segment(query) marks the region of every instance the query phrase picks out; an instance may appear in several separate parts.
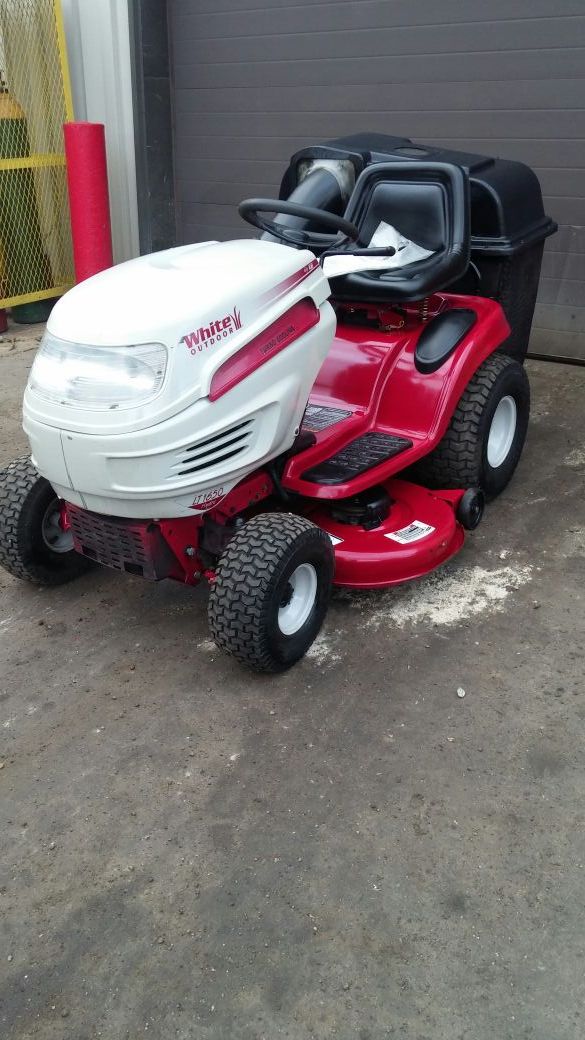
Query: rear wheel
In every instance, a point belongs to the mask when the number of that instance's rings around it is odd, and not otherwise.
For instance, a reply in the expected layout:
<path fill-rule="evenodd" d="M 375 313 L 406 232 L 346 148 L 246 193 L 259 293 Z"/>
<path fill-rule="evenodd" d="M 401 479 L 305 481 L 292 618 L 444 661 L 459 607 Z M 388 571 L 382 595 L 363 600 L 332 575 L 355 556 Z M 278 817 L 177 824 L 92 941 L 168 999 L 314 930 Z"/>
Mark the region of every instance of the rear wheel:
<path fill-rule="evenodd" d="M 282 513 L 268 513 L 250 520 L 231 540 L 220 559 L 209 601 L 209 620 L 211 633 L 216 643 L 243 663 L 260 672 L 280 672 L 290 667 L 306 653 L 319 631 L 327 610 L 334 570 L 334 554 L 330 539 L 322 530 L 303 517 Z"/>
<path fill-rule="evenodd" d="M 471 379 L 458 404 L 448 429 L 437 448 L 416 466 L 416 477 L 431 487 L 456 488 L 480 487 L 488 498 L 494 498 L 504 490 L 516 469 L 525 441 L 530 411 L 530 388 L 524 366 L 510 357 L 497 353 L 487 358 Z"/>
<path fill-rule="evenodd" d="M 0 473 L 0 565 L 15 577 L 42 585 L 58 585 L 70 581 L 84 573 L 92 566 L 92 562 L 75 552 L 71 532 L 65 529 L 62 522 L 61 503 L 50 483 L 38 474 L 29 457 L 25 456 L 16 460 Z"/>

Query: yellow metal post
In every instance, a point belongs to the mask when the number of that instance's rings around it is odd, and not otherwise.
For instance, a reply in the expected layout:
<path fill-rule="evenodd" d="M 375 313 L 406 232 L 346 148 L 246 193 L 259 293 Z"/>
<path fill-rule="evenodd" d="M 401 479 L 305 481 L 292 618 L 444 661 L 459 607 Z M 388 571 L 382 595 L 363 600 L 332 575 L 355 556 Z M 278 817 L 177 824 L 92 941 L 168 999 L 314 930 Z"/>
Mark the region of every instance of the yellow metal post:
<path fill-rule="evenodd" d="M 63 85 L 65 113 L 65 121 L 69 122 L 74 120 L 74 114 L 71 83 L 69 68 L 61 0 L 54 0 L 54 14 L 57 37 L 57 42 Z"/>

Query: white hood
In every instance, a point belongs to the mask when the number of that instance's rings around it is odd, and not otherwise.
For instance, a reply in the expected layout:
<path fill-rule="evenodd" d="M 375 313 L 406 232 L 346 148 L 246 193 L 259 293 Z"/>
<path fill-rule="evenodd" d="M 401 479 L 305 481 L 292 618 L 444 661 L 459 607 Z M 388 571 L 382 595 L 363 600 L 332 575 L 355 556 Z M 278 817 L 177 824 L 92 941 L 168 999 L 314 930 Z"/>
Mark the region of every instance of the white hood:
<path fill-rule="evenodd" d="M 257 322 L 269 301 L 265 298 L 289 277 L 314 260 L 314 254 L 259 240 L 238 240 L 225 242 L 207 242 L 188 245 L 141 257 L 113 267 L 75 286 L 54 307 L 47 327 L 53 335 L 66 340 L 95 345 L 114 346 L 156 341 L 173 347 L 186 335 L 238 310 L 244 327 Z"/>

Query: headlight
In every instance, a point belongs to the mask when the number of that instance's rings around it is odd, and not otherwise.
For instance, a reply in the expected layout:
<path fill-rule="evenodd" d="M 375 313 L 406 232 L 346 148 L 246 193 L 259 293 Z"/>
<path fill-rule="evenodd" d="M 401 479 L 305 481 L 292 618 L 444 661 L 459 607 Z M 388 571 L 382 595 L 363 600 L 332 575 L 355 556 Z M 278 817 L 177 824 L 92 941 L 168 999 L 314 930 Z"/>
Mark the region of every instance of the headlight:
<path fill-rule="evenodd" d="M 77 406 L 92 410 L 103 410 L 135 407 L 151 401 L 159 392 L 163 384 L 167 363 L 167 351 L 164 345 L 153 343 L 116 347 L 98 347 L 61 340 L 46 332 L 32 367 L 28 385 L 33 392 L 51 401 L 70 406 Z"/>

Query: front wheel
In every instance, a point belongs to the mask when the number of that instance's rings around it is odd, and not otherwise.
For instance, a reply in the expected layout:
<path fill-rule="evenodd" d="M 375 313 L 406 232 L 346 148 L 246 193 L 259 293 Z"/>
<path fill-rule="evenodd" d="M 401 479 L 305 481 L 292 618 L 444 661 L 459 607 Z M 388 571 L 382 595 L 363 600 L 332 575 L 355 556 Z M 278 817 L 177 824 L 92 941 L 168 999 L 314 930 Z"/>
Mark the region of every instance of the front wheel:
<path fill-rule="evenodd" d="M 36 584 L 54 586 L 68 582 L 86 572 L 93 564 L 74 550 L 72 534 L 63 526 L 59 499 L 50 483 L 38 473 L 27 455 L 16 460 L 0 473 L 0 565 L 13 576 Z"/>
<path fill-rule="evenodd" d="M 530 409 L 530 387 L 524 367 L 512 358 L 496 352 L 485 360 L 473 376 L 461 397 L 446 433 L 436 449 L 416 466 L 416 477 L 431 487 L 456 488 L 480 487 L 488 498 L 494 498 L 502 492 L 512 477 L 522 453 L 528 425 Z"/>
<path fill-rule="evenodd" d="M 210 594 L 208 615 L 211 633 L 216 643 L 243 663 L 257 671 L 273 673 L 287 670 L 304 655 L 319 632 L 328 607 L 334 569 L 334 554 L 330 539 L 322 530 L 303 517 L 285 513 L 267 513 L 250 520 L 231 540 L 220 559 Z"/>

